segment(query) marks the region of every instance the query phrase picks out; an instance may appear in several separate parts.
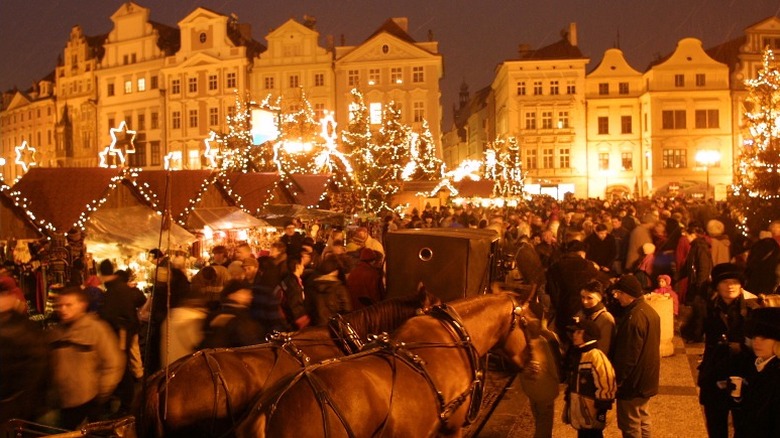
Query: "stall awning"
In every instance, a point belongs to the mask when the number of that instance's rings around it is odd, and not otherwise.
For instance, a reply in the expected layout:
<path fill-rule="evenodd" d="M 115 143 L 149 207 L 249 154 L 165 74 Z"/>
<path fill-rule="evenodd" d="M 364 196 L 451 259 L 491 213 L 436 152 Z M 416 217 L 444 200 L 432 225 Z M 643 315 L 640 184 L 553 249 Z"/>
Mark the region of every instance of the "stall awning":
<path fill-rule="evenodd" d="M 149 207 L 143 206 L 108 209 L 100 209 L 92 214 L 86 224 L 86 241 L 89 252 L 95 252 L 99 247 L 104 251 L 113 250 L 122 255 L 144 252 L 159 247 L 164 251 L 168 249 L 168 230 L 163 230 L 162 241 L 160 245 L 160 231 L 163 217 Z M 179 225 L 172 223 L 170 230 L 170 248 L 175 249 L 185 247 L 195 241 L 196 237 Z"/>
<path fill-rule="evenodd" d="M 343 225 L 345 219 L 343 213 L 326 210 L 308 208 L 302 205 L 290 204 L 288 205 L 270 205 L 266 207 L 261 215 L 261 217 L 270 223 L 275 226 L 282 226 L 288 221 L 297 218 L 307 222 L 317 220 L 322 224 Z"/>
<path fill-rule="evenodd" d="M 269 222 L 257 218 L 243 211 L 237 207 L 216 207 L 214 208 L 196 208 L 190 215 L 186 223 L 188 229 L 193 230 L 199 230 L 207 226 L 214 230 L 244 229 L 258 227 L 265 227 L 269 226 Z"/>

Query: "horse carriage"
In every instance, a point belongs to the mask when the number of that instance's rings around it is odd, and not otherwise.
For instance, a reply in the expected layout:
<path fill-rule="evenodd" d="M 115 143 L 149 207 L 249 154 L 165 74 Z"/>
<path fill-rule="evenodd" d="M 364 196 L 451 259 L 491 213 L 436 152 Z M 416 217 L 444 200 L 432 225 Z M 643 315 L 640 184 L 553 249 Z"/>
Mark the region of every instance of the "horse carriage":
<path fill-rule="evenodd" d="M 530 297 L 506 292 L 490 293 L 489 286 L 498 273 L 498 239 L 495 233 L 482 230 L 410 230 L 390 234 L 386 242 L 389 299 L 370 307 L 332 319 L 328 327 L 308 328 L 291 334 L 280 334 L 266 344 L 241 348 L 204 350 L 181 359 L 149 379 L 138 433 L 143 436 L 430 436 L 440 434 L 457 434 L 461 427 L 474 419 L 480 406 L 485 379 L 487 351 L 493 350 L 508 363 L 520 368 L 532 358 L 531 340 L 537 338 L 542 325 L 532 309 Z M 417 295 L 407 294 L 419 287 Z"/>

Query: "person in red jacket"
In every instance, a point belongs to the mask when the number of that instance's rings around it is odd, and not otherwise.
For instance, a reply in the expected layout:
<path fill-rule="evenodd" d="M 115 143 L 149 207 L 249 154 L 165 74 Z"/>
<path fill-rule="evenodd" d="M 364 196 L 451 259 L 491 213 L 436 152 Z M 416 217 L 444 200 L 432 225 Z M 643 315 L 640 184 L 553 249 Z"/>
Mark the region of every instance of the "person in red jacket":
<path fill-rule="evenodd" d="M 347 279 L 346 285 L 351 297 L 353 309 L 359 309 L 373 304 L 381 300 L 384 294 L 381 272 L 374 264 L 378 255 L 374 250 L 367 248 L 363 248 L 360 252 L 360 261 L 350 273 Z"/>

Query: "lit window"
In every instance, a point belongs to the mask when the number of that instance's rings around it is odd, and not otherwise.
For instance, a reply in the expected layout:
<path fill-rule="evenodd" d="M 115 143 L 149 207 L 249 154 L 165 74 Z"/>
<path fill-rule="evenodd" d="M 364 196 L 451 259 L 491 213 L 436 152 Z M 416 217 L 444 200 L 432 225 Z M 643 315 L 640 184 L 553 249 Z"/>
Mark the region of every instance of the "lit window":
<path fill-rule="evenodd" d="M 568 129 L 569 127 L 569 112 L 567 111 L 559 111 L 558 114 L 558 129 Z"/>
<path fill-rule="evenodd" d="M 369 103 L 370 124 L 380 124 L 382 121 L 382 103 Z"/>
<path fill-rule="evenodd" d="M 664 149 L 662 152 L 662 168 L 687 168 L 687 149 Z"/>
<path fill-rule="evenodd" d="M 132 93 L 132 81 L 130 80 L 126 80 L 124 84 L 124 90 L 125 94 L 129 94 Z"/>
<path fill-rule="evenodd" d="M 137 88 L 139 92 L 142 92 L 146 90 L 146 83 L 145 78 L 139 78 L 137 81 Z"/>
<path fill-rule="evenodd" d="M 378 85 L 380 82 L 380 70 L 378 69 L 371 69 L 370 68 L 369 73 L 368 85 Z"/>
<path fill-rule="evenodd" d="M 621 155 L 621 161 L 622 169 L 626 171 L 634 170 L 633 169 L 633 156 L 632 152 L 622 152 Z"/>
<path fill-rule="evenodd" d="M 395 67 L 391 68 L 391 83 L 398 84 L 402 84 L 403 82 L 402 68 L 398 67 Z"/>
<path fill-rule="evenodd" d="M 425 106 L 424 102 L 418 101 L 413 103 L 413 122 L 423 122 L 426 116 L 425 113 Z"/>
<path fill-rule="evenodd" d="M 424 81 L 424 67 L 420 66 L 416 67 L 413 67 L 412 72 L 412 82 L 417 83 L 425 82 Z"/>
<path fill-rule="evenodd" d="M 609 168 L 609 154 L 608 152 L 598 153 L 599 170 L 608 170 Z"/>
<path fill-rule="evenodd" d="M 355 87 L 359 86 L 359 71 L 357 70 L 349 70 L 348 73 L 347 77 L 348 81 L 348 86 Z"/>

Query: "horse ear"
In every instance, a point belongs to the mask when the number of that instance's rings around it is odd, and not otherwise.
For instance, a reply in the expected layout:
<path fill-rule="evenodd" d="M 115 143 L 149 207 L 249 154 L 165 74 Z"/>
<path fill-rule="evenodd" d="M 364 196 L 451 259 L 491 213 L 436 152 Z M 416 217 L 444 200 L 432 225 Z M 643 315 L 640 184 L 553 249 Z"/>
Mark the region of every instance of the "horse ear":
<path fill-rule="evenodd" d="M 418 295 L 420 298 L 424 298 L 427 294 L 427 290 L 423 282 L 421 281 L 419 281 L 417 289 Z"/>

